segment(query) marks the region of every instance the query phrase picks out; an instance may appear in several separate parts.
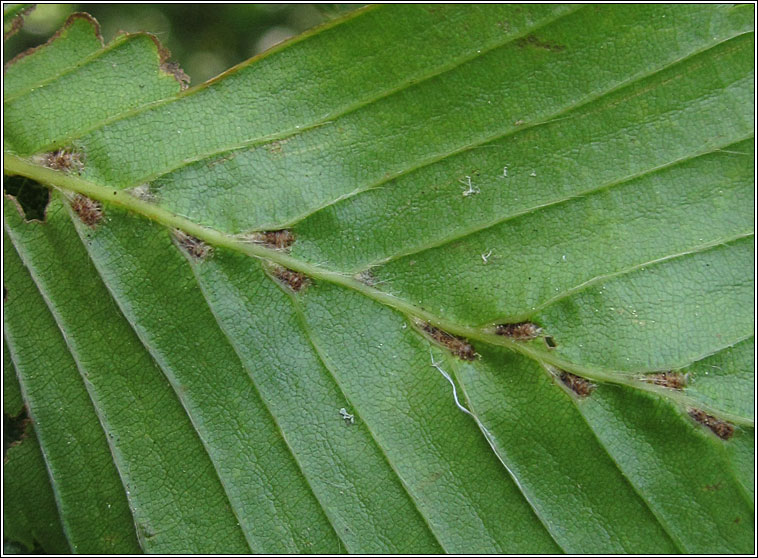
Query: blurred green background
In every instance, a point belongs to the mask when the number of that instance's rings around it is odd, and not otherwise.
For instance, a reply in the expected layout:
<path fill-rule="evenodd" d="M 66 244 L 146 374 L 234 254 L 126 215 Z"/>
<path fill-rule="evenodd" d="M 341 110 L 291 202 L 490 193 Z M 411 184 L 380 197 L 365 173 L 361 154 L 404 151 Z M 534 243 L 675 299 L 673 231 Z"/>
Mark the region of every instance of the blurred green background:
<path fill-rule="evenodd" d="M 230 67 L 255 55 L 288 38 L 359 7 L 364 4 L 178 4 L 40 4 L 26 17 L 24 27 L 5 42 L 4 63 L 22 51 L 45 42 L 63 23 L 70 14 L 79 11 L 88 12 L 99 21 L 104 41 L 109 42 L 120 31 L 147 31 L 153 33 L 172 54 L 171 60 L 178 63 L 191 78 L 191 85 L 197 85 L 217 75 Z"/>

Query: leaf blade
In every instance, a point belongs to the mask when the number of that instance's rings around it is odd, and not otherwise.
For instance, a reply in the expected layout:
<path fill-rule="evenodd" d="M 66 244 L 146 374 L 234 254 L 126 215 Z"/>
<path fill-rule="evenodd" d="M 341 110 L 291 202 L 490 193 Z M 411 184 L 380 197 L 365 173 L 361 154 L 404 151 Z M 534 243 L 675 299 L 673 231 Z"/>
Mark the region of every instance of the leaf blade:
<path fill-rule="evenodd" d="M 8 272 L 5 279 L 10 293 L 14 293 L 5 305 L 5 331 L 13 360 L 19 372 L 19 378 L 49 471 L 65 534 L 73 550 L 87 552 L 105 548 L 125 552 L 139 552 L 139 546 L 130 525 L 131 517 L 121 482 L 114 467 L 107 442 L 77 368 L 54 321 L 10 241 L 6 236 L 4 244 L 4 263 Z M 61 413 L 60 408 L 77 408 L 77 413 Z M 50 376 L 48 370 L 56 370 L 57 374 Z M 93 524 L 98 530 L 93 538 Z"/>
<path fill-rule="evenodd" d="M 668 412 L 682 450 L 733 471 L 727 491 L 752 501 L 752 403 L 744 387 L 753 374 L 750 362 L 752 282 L 745 277 L 753 234 L 749 212 L 752 78 L 752 26 L 749 10 L 724 7 L 485 7 L 393 7 L 408 16 L 388 28 L 419 44 L 401 59 L 375 49 L 385 37 L 391 8 L 370 8 L 294 41 L 195 90 L 163 99 L 159 85 L 114 110 L 103 108 L 82 125 L 68 126 L 65 112 L 31 131 L 15 131 L 18 146 L 30 151 L 68 144 L 85 160 L 81 175 L 52 172 L 6 154 L 6 168 L 93 196 L 106 203 L 106 220 L 91 230 L 77 222 L 80 238 L 109 292 L 148 353 L 169 377 L 167 394 L 189 417 L 219 503 L 232 507 L 216 527 L 235 533 L 235 515 L 250 548 L 268 550 L 430 551 L 545 552 L 741 549 L 748 543 L 745 525 L 722 525 L 723 499 L 692 493 L 702 522 L 720 535 L 691 533 L 694 516 L 677 512 L 664 497 L 708 480 L 709 468 L 666 478 L 674 458 L 634 414 L 653 400 Z M 621 383 L 626 403 L 602 416 L 606 386 L 582 402 L 556 384 L 557 365 L 602 382 Z M 697 447 L 700 426 L 670 410 L 693 403 L 742 424 L 733 440 Z M 469 338 L 483 358 L 463 365 L 443 349 L 431 349 L 421 321 Z M 494 335 L 493 323 L 535 320 L 549 339 L 515 340 Z M 287 226 L 295 237 L 291 252 L 236 233 Z M 644 372 L 692 369 L 683 391 L 647 384 Z M 19 95 L 7 105 L 17 113 L 10 126 L 44 107 L 43 95 Z M 173 243 L 160 227 L 123 214 L 118 205 L 216 245 L 214 254 L 181 232 Z M 647 463 L 640 468 L 624 454 L 624 432 L 611 429 L 614 417 L 639 425 L 627 441 Z M 317 399 L 303 409 L 287 399 L 283 377 L 300 362 L 298 400 Z M 66 76 L 91 71 L 86 62 L 44 84 L 64 92 Z M 528 446 L 508 429 L 515 412 L 519 428 L 533 433 Z M 713 365 L 729 368 L 719 383 L 704 376 Z M 161 55 L 142 60 L 161 81 Z M 254 461 L 253 488 L 236 474 Z M 300 70 L 320 78 L 293 88 Z M 248 255 L 293 268 L 288 271 L 252 262 Z M 387 79 L 356 79 L 379 66 Z M 196 542 L 215 528 L 207 523 L 191 534 Z M 437 44 L 449 54 L 426 60 Z M 202 120 L 203 111 L 215 113 L 210 129 Z M 295 503 L 306 502 L 307 513 L 292 512 Z M 669 343 L 672 330 L 689 341 Z M 174 504 L 189 494 L 166 494 Z M 664 478 L 650 483 L 640 471 Z M 452 374 L 453 395 L 442 370 Z M 253 111 L 227 110 L 242 103 Z"/>

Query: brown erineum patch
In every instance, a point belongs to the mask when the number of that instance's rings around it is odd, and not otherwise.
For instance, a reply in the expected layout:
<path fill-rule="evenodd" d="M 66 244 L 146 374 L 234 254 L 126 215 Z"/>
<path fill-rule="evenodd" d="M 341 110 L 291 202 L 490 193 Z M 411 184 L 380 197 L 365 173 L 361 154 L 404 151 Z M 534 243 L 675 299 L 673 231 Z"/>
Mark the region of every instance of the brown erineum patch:
<path fill-rule="evenodd" d="M 561 382 L 570 389 L 577 395 L 582 398 L 587 397 L 596 389 L 596 385 L 586 379 L 568 372 L 561 370 L 559 375 Z"/>
<path fill-rule="evenodd" d="M 290 230 L 286 229 L 280 230 L 255 232 L 245 235 L 244 239 L 253 243 L 262 245 L 268 248 L 284 251 L 288 251 L 295 241 L 295 237 Z"/>
<path fill-rule="evenodd" d="M 466 339 L 455 336 L 428 323 L 418 320 L 417 324 L 427 336 L 439 344 L 447 348 L 449 351 L 462 360 L 471 361 L 475 360 L 477 354 L 472 346 Z"/>
<path fill-rule="evenodd" d="M 272 274 L 279 282 L 295 292 L 299 292 L 310 284 L 311 280 L 304 274 L 279 265 L 271 265 L 269 268 Z"/>
<path fill-rule="evenodd" d="M 540 39 L 535 34 L 530 34 L 515 41 L 515 44 L 520 48 L 532 47 L 553 52 L 562 52 L 566 47 L 560 44 Z"/>
<path fill-rule="evenodd" d="M 373 268 L 367 268 L 353 276 L 356 280 L 366 285 L 370 286 L 375 287 L 383 281 L 378 281 L 373 272 Z"/>
<path fill-rule="evenodd" d="M 71 207 L 85 225 L 91 228 L 95 228 L 102 220 L 104 215 L 102 206 L 99 202 L 78 193 L 71 202 Z"/>
<path fill-rule="evenodd" d="M 172 233 L 175 240 L 179 247 L 192 258 L 195 260 L 203 260 L 211 254 L 212 248 L 207 244 L 201 240 L 178 229 L 174 229 Z"/>
<path fill-rule="evenodd" d="M 704 411 L 693 408 L 687 409 L 690 417 L 697 422 L 707 427 L 720 438 L 724 440 L 730 439 L 734 433 L 734 426 L 727 422 L 708 414 Z"/>
<path fill-rule="evenodd" d="M 43 154 L 41 158 L 41 163 L 45 166 L 52 169 L 67 172 L 80 173 L 84 166 L 82 154 L 75 151 L 71 148 L 62 148 L 55 151 Z M 37 160 L 41 157 L 38 155 Z"/>
<path fill-rule="evenodd" d="M 504 336 L 512 339 L 521 341 L 534 339 L 539 336 L 542 330 L 540 327 L 533 323 L 529 322 L 521 322 L 517 323 L 508 323 L 495 325 L 495 333 L 498 335 Z"/>
<path fill-rule="evenodd" d="M 642 380 L 648 383 L 673 389 L 681 390 L 687 385 L 687 375 L 672 371 L 659 372 L 661 373 L 648 374 L 642 377 Z"/>

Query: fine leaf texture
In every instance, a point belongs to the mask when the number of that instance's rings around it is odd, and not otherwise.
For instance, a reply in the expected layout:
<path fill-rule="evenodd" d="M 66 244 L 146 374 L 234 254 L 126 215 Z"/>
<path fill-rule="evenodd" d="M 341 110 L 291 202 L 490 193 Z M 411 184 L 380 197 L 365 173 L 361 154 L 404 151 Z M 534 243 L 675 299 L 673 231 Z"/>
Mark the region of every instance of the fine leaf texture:
<path fill-rule="evenodd" d="M 29 421 L 8 349 L 4 343 L 3 407 L 4 411 L 4 519 L 5 539 L 19 542 L 30 549 L 35 549 L 35 541 L 46 553 L 69 553 L 70 549 L 61 526 L 53 493 L 42 454 L 32 426 Z"/>
<path fill-rule="evenodd" d="M 14 484 L 4 520 L 11 540 L 50 551 L 189 553 L 750 553 L 754 535 L 753 32 L 750 6 L 387 5 L 364 8 L 282 45 L 197 87 L 186 89 L 187 78 L 150 34 L 123 34 L 104 46 L 95 21 L 78 13 L 46 44 L 8 65 L 4 82 L 4 171 L 53 187 L 43 218 L 29 219 L 21 194 L 4 199 L 5 373 L 18 378 L 19 393 L 4 400 L 6 416 L 28 409 L 27 437 L 10 449 L 5 474 Z M 35 519 L 24 498 L 41 506 Z"/>

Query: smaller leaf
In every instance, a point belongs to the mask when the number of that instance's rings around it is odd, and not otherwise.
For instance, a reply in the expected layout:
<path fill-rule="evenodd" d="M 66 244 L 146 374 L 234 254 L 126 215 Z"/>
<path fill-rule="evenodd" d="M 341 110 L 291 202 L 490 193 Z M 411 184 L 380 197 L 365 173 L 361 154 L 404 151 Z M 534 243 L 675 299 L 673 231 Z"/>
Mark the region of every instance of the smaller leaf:
<path fill-rule="evenodd" d="M 34 4 L 25 4 L 5 4 L 3 7 L 4 40 L 8 39 L 16 33 L 23 25 L 23 18 L 36 7 Z"/>

